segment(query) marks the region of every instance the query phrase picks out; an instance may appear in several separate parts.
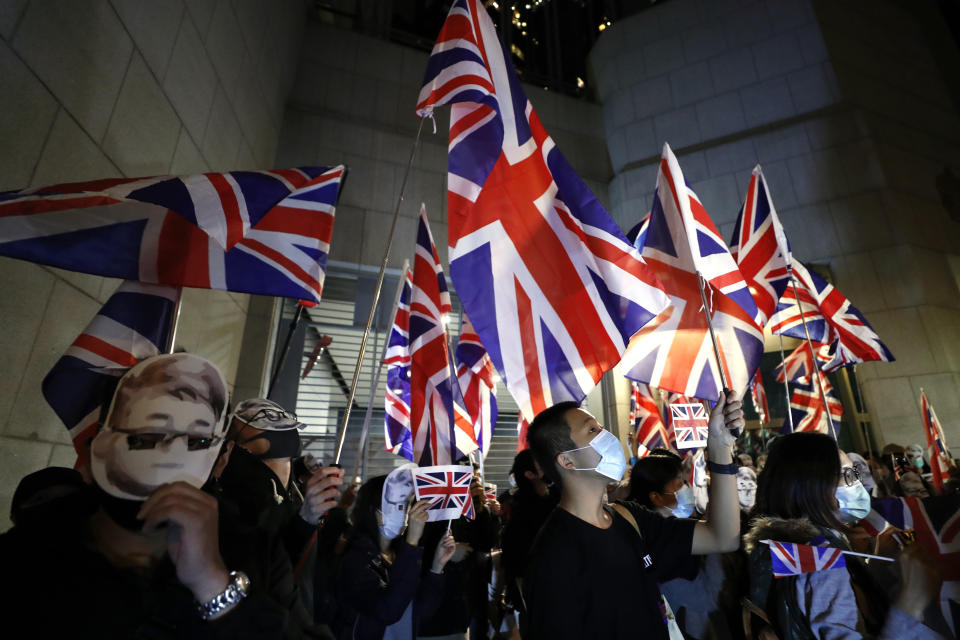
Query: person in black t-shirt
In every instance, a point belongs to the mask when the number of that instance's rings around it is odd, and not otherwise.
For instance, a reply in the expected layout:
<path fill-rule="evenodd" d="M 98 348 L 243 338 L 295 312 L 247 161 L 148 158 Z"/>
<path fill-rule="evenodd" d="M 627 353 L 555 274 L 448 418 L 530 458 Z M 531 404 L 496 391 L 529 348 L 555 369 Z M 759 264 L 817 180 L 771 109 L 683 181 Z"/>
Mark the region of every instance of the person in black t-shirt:
<path fill-rule="evenodd" d="M 652 639 L 670 637 L 657 583 L 672 578 L 683 569 L 689 555 L 728 552 L 739 548 L 740 518 L 732 450 L 735 439 L 730 430 L 745 426 L 739 400 L 728 401 L 722 393 L 711 415 L 707 454 L 713 480 L 710 487 L 711 521 L 705 522 L 663 517 L 633 503 L 621 503 L 612 508 L 604 504 L 606 484 L 621 481 L 626 465 L 621 443 L 591 415 L 572 402 L 560 403 L 538 414 L 528 429 L 528 441 L 542 469 L 561 489 L 560 503 L 544 524 L 533 547 L 524 582 L 523 594 L 528 614 L 522 634 L 525 640 L 544 638 L 633 638 L 641 634 Z"/>

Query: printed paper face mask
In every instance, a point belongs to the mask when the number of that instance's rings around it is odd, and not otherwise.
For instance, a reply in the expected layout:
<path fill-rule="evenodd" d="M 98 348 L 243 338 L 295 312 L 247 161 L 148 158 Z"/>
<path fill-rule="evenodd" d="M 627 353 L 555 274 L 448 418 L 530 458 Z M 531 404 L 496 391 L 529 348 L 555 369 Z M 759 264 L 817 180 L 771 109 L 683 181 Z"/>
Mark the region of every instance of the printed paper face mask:
<path fill-rule="evenodd" d="M 626 462 L 620 442 L 610 431 L 602 430 L 594 437 L 588 445 L 564 452 L 570 453 L 588 448 L 592 448 L 602 457 L 596 466 L 591 468 L 574 468 L 578 471 L 595 471 L 614 481 L 620 481 L 626 469 Z"/>
<path fill-rule="evenodd" d="M 182 481 L 199 488 L 206 482 L 217 458 L 225 429 L 226 384 L 222 374 L 212 363 L 192 354 L 174 354 L 152 357 L 136 365 L 121 378 L 103 426 L 91 443 L 91 469 L 95 482 L 106 493 L 117 498 L 142 501 L 163 484 Z"/>
<path fill-rule="evenodd" d="M 750 469 L 742 466 L 737 475 L 737 486 L 739 503 L 742 509 L 749 509 L 753 507 L 755 503 L 757 485 L 756 474 Z"/>
<path fill-rule="evenodd" d="M 388 539 L 394 539 L 401 533 L 406 523 L 407 509 L 414 491 L 412 470 L 417 468 L 417 464 L 407 463 L 393 470 L 387 477 L 384 484 L 381 503 L 382 524 L 379 528 L 381 533 Z"/>

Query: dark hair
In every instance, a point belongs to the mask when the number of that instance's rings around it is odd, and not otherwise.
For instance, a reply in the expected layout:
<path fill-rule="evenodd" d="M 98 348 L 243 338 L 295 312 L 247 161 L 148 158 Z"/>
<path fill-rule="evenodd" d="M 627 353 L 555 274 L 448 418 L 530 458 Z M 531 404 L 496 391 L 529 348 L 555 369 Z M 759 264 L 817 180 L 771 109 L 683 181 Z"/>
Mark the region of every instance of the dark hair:
<path fill-rule="evenodd" d="M 379 531 L 376 513 L 381 507 L 383 489 L 387 476 L 381 475 L 367 480 L 360 488 L 357 493 L 354 504 L 351 510 L 351 519 L 353 523 L 353 529 L 351 535 L 351 542 L 360 537 L 368 537 L 378 544 L 379 538 Z"/>
<path fill-rule="evenodd" d="M 753 514 L 759 516 L 775 516 L 783 518 L 807 518 L 816 525 L 842 531 L 847 528 L 837 518 L 835 495 L 840 477 L 839 451 L 835 440 L 824 433 L 798 432 L 785 435 L 773 441 L 769 449 L 767 463 L 759 475 Z"/>
<path fill-rule="evenodd" d="M 565 414 L 569 411 L 580 407 L 579 403 L 571 401 L 565 401 L 556 404 L 540 412 L 529 425 L 527 436 L 527 440 L 536 459 L 547 478 L 556 483 L 560 484 L 560 478 L 556 466 L 555 458 L 559 453 L 576 448 L 575 443 L 571 440 L 569 424 L 565 421 Z"/>
<path fill-rule="evenodd" d="M 655 507 L 649 499 L 650 492 L 662 493 L 668 484 L 682 473 L 682 459 L 675 453 L 666 449 L 655 449 L 647 456 L 639 459 L 635 464 L 630 475 L 629 492 L 629 499 L 651 508 Z"/>
<path fill-rule="evenodd" d="M 515 456 L 511 471 L 514 477 L 517 487 L 518 493 L 526 495 L 532 494 L 535 490 L 533 483 L 525 474 L 527 472 L 538 473 L 533 450 L 527 449 L 520 452 Z"/>

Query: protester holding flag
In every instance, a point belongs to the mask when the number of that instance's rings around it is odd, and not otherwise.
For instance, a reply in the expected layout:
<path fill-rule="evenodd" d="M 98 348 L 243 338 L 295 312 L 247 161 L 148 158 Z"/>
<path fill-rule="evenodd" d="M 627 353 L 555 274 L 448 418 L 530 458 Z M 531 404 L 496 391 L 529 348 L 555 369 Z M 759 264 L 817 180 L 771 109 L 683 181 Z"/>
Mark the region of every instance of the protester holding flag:
<path fill-rule="evenodd" d="M 421 573 L 423 550 L 419 545 L 427 519 L 428 500 L 417 501 L 406 511 L 407 525 L 393 526 L 382 511 L 383 497 L 387 476 L 377 476 L 367 481 L 359 490 L 351 514 L 354 528 L 345 551 L 338 576 L 339 596 L 344 615 L 337 625 L 337 637 L 359 640 L 380 640 L 385 637 L 412 640 L 416 637 L 419 620 L 433 612 L 439 602 L 444 583 L 443 569 L 455 552 L 456 544 L 452 536 L 446 536 L 437 547 L 428 571 Z"/>
<path fill-rule="evenodd" d="M 676 576 L 690 555 L 734 551 L 739 545 L 739 514 L 732 449 L 735 439 L 730 430 L 744 427 L 739 401 L 727 402 L 723 392 L 710 417 L 708 450 L 713 479 L 711 486 L 712 519 L 708 522 L 663 518 L 631 503 L 604 505 L 607 484 L 621 481 L 627 466 L 620 441 L 575 403 L 560 403 L 539 414 L 530 425 L 527 438 L 541 468 L 561 489 L 560 505 L 545 522 L 531 553 L 523 589 L 529 616 L 523 635 L 525 639 L 552 638 L 634 638 L 640 628 L 655 638 L 668 638 L 669 631 L 661 611 L 661 601 L 656 584 Z"/>
<path fill-rule="evenodd" d="M 850 551 L 847 526 L 865 517 L 870 513 L 870 499 L 848 457 L 838 449 L 835 440 L 827 434 L 798 432 L 776 439 L 771 443 L 767 464 L 759 477 L 754 518 L 749 532 L 744 536 L 745 548 L 750 556 L 750 599 L 766 611 L 780 637 L 808 637 L 852 640 L 867 636 L 889 640 L 907 638 L 938 638 L 938 634 L 922 623 L 924 610 L 939 594 L 940 578 L 936 566 L 918 544 L 908 544 L 899 559 L 902 576 L 898 597 L 891 603 L 882 587 L 856 557 L 845 557 L 846 570 L 821 570 L 774 579 L 769 549 L 761 540 L 829 547 Z M 863 595 L 862 599 L 855 596 L 855 589 Z"/>

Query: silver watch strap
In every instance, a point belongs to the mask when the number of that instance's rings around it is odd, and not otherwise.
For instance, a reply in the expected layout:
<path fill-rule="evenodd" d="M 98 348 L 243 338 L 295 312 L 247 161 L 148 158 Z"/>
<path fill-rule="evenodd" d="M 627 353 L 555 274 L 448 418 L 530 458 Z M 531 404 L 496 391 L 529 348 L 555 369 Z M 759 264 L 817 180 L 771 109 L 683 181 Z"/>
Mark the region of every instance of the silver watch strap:
<path fill-rule="evenodd" d="M 208 620 L 234 607 L 248 595 L 250 581 L 246 574 L 240 571 L 231 571 L 229 575 L 230 580 L 224 591 L 218 594 L 205 603 L 198 603 L 197 608 L 202 620 Z"/>

